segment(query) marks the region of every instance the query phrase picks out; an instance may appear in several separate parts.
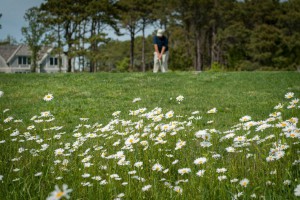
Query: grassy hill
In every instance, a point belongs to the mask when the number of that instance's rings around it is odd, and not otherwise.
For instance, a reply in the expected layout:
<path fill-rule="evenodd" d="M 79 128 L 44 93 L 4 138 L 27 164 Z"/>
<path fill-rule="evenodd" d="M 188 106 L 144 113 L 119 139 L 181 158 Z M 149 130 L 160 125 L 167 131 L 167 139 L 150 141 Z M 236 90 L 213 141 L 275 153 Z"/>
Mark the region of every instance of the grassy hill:
<path fill-rule="evenodd" d="M 0 199 L 45 199 L 56 185 L 68 184 L 73 190 L 71 194 L 72 199 L 109 199 L 120 198 L 124 195 L 123 199 L 196 199 L 229 199 L 235 197 L 239 199 L 263 196 L 267 199 L 295 199 L 294 189 L 299 183 L 299 164 L 295 163 L 299 159 L 299 138 L 296 117 L 300 116 L 299 103 L 295 102 L 295 108 L 287 108 L 292 100 L 297 101 L 300 95 L 300 73 L 292 72 L 255 72 L 207 73 L 175 72 L 163 74 L 139 73 L 56 74 L 0 74 L 0 89 L 4 94 L 0 99 L 0 109 L 2 113 L 0 125 L 1 134 L 0 173 L 3 177 L 0 193 Z M 288 148 L 277 150 L 285 156 L 269 161 L 272 151 L 279 143 Z M 291 137 L 289 132 L 283 129 L 290 124 L 296 133 L 296 137 Z M 195 164 L 197 158 L 204 158 L 208 161 L 204 164 Z M 54 98 L 50 101 L 42 100 L 46 94 L 52 94 Z M 289 91 L 295 95 L 290 99 L 284 98 Z M 284 108 L 273 109 L 281 102 Z M 153 168 L 155 164 L 161 165 L 163 169 Z M 133 164 L 143 162 L 143 168 Z M 244 125 L 249 121 L 254 122 L 252 126 Z M 184 97 L 182 101 L 175 100 L 180 96 Z M 205 174 L 200 176 L 200 170 L 205 170 Z"/>

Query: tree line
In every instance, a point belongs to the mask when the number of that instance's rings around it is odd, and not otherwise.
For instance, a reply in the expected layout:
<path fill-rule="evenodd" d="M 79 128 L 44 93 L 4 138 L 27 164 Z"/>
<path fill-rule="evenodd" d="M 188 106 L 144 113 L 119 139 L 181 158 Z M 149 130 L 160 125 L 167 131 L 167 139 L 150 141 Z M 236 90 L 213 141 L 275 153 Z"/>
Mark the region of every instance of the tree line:
<path fill-rule="evenodd" d="M 150 27 L 166 29 L 166 34 L 169 39 L 170 51 L 170 59 L 169 68 L 173 70 L 270 70 L 300 70 L 300 10 L 300 0 L 225 0 L 173 0 L 167 1 L 155 0 L 46 0 L 40 6 L 29 9 L 24 16 L 29 26 L 21 28 L 25 38 L 33 53 L 33 64 L 37 55 L 33 52 L 38 52 L 42 45 L 49 44 L 53 45 L 56 54 L 61 55 L 66 52 L 68 59 L 68 72 L 72 70 L 71 58 L 82 57 L 89 59 L 89 68 L 91 72 L 112 70 L 127 71 L 145 71 L 151 69 L 153 61 L 153 54 L 152 35 L 146 37 L 145 30 Z M 113 31 L 118 35 L 122 34 L 121 30 L 130 36 L 130 41 L 113 40 L 107 37 L 108 29 Z M 140 32 L 141 36 L 137 36 Z"/>

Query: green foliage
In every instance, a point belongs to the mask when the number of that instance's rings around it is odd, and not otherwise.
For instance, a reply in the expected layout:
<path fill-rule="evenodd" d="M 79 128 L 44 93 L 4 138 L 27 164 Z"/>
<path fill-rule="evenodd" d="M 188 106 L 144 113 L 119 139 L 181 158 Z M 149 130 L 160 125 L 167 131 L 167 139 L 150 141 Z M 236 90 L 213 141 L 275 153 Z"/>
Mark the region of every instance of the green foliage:
<path fill-rule="evenodd" d="M 187 70 L 193 68 L 192 58 L 187 56 L 186 53 L 187 52 L 183 49 L 173 49 L 175 50 L 171 50 L 170 57 L 169 65 L 169 69 L 174 70 L 180 70 L 182 71 Z"/>
<path fill-rule="evenodd" d="M 259 63 L 263 66 L 275 66 L 276 68 L 276 65 L 281 64 L 280 66 L 282 67 L 286 64 L 282 58 L 283 51 L 286 49 L 286 44 L 283 38 L 281 31 L 273 26 L 267 25 L 260 25 L 255 28 L 252 32 L 250 43 L 248 45 L 248 52 L 253 61 Z"/>
<path fill-rule="evenodd" d="M 117 63 L 119 63 L 126 58 L 130 57 L 130 53 L 128 47 L 131 43 L 128 41 L 121 41 L 113 40 L 101 45 L 99 48 L 99 52 L 103 52 L 98 54 L 97 55 L 97 61 L 102 67 L 102 71 L 105 67 L 110 69 L 110 70 L 106 70 L 104 71 L 109 71 L 111 70 L 117 66 Z M 154 50 L 152 42 L 152 36 L 148 36 L 145 40 L 145 53 L 144 51 L 146 69 L 148 70 L 152 69 L 153 61 L 153 52 Z M 136 56 L 135 57 L 134 68 L 130 70 L 137 71 L 141 71 L 142 52 L 142 37 L 137 37 L 135 40 L 136 45 L 135 46 L 134 52 Z"/>
<path fill-rule="evenodd" d="M 223 30 L 220 30 L 217 35 L 217 42 L 220 43 L 221 47 L 225 52 L 224 56 L 227 61 L 227 67 L 231 69 L 236 69 L 239 62 L 246 59 L 246 55 L 247 49 L 245 48 L 245 44 L 247 44 L 249 39 L 250 31 L 246 29 L 244 24 L 239 22 L 230 25 Z"/>
<path fill-rule="evenodd" d="M 253 71 L 257 70 L 261 67 L 259 63 L 252 62 L 247 60 L 242 60 L 244 61 L 240 61 L 237 65 L 237 69 L 240 71 Z"/>
<path fill-rule="evenodd" d="M 116 63 L 116 67 L 117 71 L 122 72 L 127 72 L 129 70 L 130 66 L 130 58 L 126 57 L 124 58 L 120 61 Z"/>
<path fill-rule="evenodd" d="M 32 53 L 31 57 L 32 59 L 32 63 L 31 72 L 35 72 L 37 67 L 38 67 L 37 63 L 38 59 L 38 54 L 42 47 L 46 43 L 45 40 L 46 35 L 45 34 L 47 30 L 47 27 L 41 23 L 43 16 L 39 9 L 36 7 L 35 7 L 28 9 L 24 17 L 28 24 L 28 26 L 22 28 L 22 34 L 23 34 L 25 38 L 25 42 L 29 47 Z"/>
<path fill-rule="evenodd" d="M 71 72 L 72 67 L 71 64 L 71 58 L 77 56 L 82 56 L 87 55 L 90 57 L 96 57 L 99 52 L 97 52 L 97 48 L 106 40 L 104 31 L 108 26 L 117 33 L 119 33 L 119 28 L 117 25 L 117 18 L 118 20 L 116 2 L 111 0 L 98 1 L 94 0 L 75 0 L 77 1 L 67 0 L 62 2 L 59 0 L 47 0 L 40 6 L 40 10 L 47 16 L 43 21 L 44 24 L 51 27 L 51 32 L 53 41 L 56 45 L 57 49 L 61 52 L 62 49 L 66 49 L 69 60 L 68 63 L 68 72 Z M 91 72 L 95 72 L 98 66 L 97 66 L 93 59 L 91 59 Z"/>
<path fill-rule="evenodd" d="M 51 26 L 51 39 L 49 43 L 53 43 L 59 53 L 62 53 L 63 49 L 67 50 L 69 58 L 76 56 L 87 56 L 91 61 L 91 72 L 96 70 L 109 71 L 115 67 L 117 62 L 128 56 L 130 57 L 130 71 L 143 71 L 151 69 L 153 46 L 149 48 L 149 39 L 146 35 L 144 40 L 138 39 L 137 34 L 143 32 L 148 27 L 166 29 L 166 33 L 169 38 L 170 52 L 170 69 L 177 70 L 188 70 L 192 68 L 199 70 L 212 67 L 215 62 L 220 63 L 227 71 L 240 70 L 243 63 L 249 63 L 253 66 L 243 66 L 242 69 L 256 70 L 258 64 L 258 68 L 280 70 L 299 65 L 300 37 L 300 3 L 296 0 L 283 1 L 275 0 L 257 1 L 259 0 L 244 1 L 229 0 L 225 1 L 215 0 L 179 0 L 165 1 L 143 0 L 139 1 L 129 0 L 114 1 L 110 0 L 101 1 L 93 0 L 66 0 L 62 2 L 58 0 L 47 0 L 41 5 L 40 10 L 44 16 L 42 21 L 45 27 Z M 118 34 L 122 28 L 126 30 L 126 34 L 130 35 L 130 42 L 115 41 L 116 52 L 103 46 L 108 42 L 107 31 L 108 26 Z"/>
<path fill-rule="evenodd" d="M 223 67 L 220 63 L 214 62 L 214 64 L 213 62 L 209 71 L 214 72 L 220 72 L 224 71 L 224 65 Z"/>
<path fill-rule="evenodd" d="M 182 28 L 178 28 L 173 26 L 169 28 L 169 32 L 171 32 L 169 39 L 170 46 L 169 57 L 170 57 L 169 62 L 169 68 L 172 70 L 179 70 L 183 71 L 193 69 L 193 63 L 194 57 L 192 53 L 193 51 L 190 41 L 186 39 L 188 36 L 186 31 Z"/>

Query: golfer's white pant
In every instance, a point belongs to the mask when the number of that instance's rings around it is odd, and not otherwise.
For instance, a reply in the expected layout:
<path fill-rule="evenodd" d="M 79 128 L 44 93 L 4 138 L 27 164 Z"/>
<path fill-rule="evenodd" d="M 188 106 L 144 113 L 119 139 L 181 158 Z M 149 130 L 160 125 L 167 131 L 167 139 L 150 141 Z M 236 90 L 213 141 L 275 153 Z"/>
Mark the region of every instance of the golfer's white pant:
<path fill-rule="evenodd" d="M 169 52 L 168 51 L 164 53 L 161 59 L 162 60 L 158 60 L 158 57 L 156 52 L 154 52 L 154 63 L 153 72 L 155 73 L 159 72 L 158 71 L 160 67 L 161 72 L 167 72 L 168 68 L 168 57 Z"/>

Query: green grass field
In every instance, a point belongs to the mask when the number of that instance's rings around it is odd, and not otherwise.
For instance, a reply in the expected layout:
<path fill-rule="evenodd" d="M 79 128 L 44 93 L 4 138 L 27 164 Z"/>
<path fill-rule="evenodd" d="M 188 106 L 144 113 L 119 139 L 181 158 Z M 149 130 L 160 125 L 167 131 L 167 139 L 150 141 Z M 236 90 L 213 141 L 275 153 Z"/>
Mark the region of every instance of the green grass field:
<path fill-rule="evenodd" d="M 292 72 L 255 72 L 209 73 L 175 72 L 166 74 L 138 73 L 53 74 L 0 74 L 0 89 L 4 94 L 0 99 L 1 120 L 0 125 L 0 199 L 46 199 L 57 185 L 61 188 L 64 183 L 73 190 L 70 194 L 71 199 L 254 199 L 297 199 L 293 191 L 300 183 L 300 151 L 299 147 L 300 137 L 298 119 L 300 115 L 298 98 L 300 97 L 300 73 Z M 54 98 L 49 102 L 42 99 L 48 94 L 52 94 Z M 53 193 L 58 198 L 65 195 L 64 191 Z M 289 98 L 284 97 L 289 92 L 295 94 Z M 184 96 L 182 101 L 175 100 L 179 96 Z M 207 112 L 216 107 L 216 113 Z M 281 108 L 274 109 L 275 105 Z M 141 99 L 133 102 L 137 98 Z"/>

